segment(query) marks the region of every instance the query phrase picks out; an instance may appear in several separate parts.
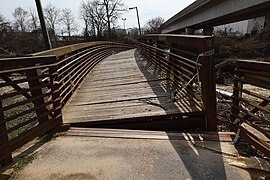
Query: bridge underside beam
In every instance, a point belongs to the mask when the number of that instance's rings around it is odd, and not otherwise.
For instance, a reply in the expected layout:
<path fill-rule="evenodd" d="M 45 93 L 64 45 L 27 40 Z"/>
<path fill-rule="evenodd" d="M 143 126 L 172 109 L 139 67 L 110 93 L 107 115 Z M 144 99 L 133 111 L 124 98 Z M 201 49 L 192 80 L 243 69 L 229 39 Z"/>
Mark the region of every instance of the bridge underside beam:
<path fill-rule="evenodd" d="M 262 16 L 269 14 L 270 2 L 269 0 L 254 0 L 238 1 L 240 0 L 213 1 L 207 0 L 209 1 L 197 1 L 182 11 L 177 14 L 162 25 L 161 28 L 162 33 L 174 33 L 185 32 L 185 29 L 188 28 L 198 29 L 211 28 L 215 26 L 231 23 L 249 19 Z"/>

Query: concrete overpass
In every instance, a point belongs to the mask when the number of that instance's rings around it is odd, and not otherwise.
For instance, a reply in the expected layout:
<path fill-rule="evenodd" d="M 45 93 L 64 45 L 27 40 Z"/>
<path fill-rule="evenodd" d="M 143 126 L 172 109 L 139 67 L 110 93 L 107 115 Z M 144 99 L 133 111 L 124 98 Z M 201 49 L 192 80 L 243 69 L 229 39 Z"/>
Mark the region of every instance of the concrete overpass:
<path fill-rule="evenodd" d="M 194 34 L 196 29 L 204 29 L 204 34 L 212 34 L 213 28 L 215 26 L 236 22 L 266 15 L 270 13 L 270 0 L 197 0 L 189 6 L 165 22 L 161 27 L 161 31 L 163 34 L 168 33 L 181 33 L 185 32 L 188 34 Z"/>

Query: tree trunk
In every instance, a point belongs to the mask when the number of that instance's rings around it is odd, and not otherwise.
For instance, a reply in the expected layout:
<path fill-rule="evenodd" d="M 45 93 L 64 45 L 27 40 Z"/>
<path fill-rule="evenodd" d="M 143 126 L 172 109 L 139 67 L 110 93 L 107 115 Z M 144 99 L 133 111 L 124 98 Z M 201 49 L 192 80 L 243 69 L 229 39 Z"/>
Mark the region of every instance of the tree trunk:
<path fill-rule="evenodd" d="M 265 16 L 265 26 L 264 29 L 265 27 L 265 32 L 269 32 L 270 30 L 270 14 L 269 14 Z"/>
<path fill-rule="evenodd" d="M 106 8 L 107 18 L 108 32 L 108 37 L 110 41 L 111 39 L 111 32 L 110 21 L 109 11 L 108 7 L 109 8 L 107 3 Z"/>

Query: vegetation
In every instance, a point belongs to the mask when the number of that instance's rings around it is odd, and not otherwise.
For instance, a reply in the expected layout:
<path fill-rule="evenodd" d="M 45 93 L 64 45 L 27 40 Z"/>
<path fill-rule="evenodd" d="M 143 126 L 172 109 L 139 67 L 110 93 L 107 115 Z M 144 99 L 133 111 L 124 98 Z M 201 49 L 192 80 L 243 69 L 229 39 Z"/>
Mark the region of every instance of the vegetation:
<path fill-rule="evenodd" d="M 34 154 L 26 155 L 19 160 L 14 167 L 15 167 L 16 170 L 18 170 L 30 163 L 37 158 L 37 154 L 36 153 L 32 153 Z"/>
<path fill-rule="evenodd" d="M 269 51 L 270 47 L 269 44 L 270 36 L 269 32 L 265 31 L 265 30 L 254 32 L 250 34 L 244 34 L 237 31 L 233 31 L 232 28 L 226 28 L 223 30 L 217 30 L 215 33 L 215 44 L 217 52 L 216 58 L 235 58 L 256 59 L 262 59 L 267 60 L 270 55 Z"/>
<path fill-rule="evenodd" d="M 84 41 L 88 41 L 100 39 L 112 38 L 114 34 L 111 30 L 115 27 L 117 19 L 120 17 L 122 12 L 126 11 L 124 5 L 121 0 L 88 0 L 86 1 L 82 1 L 82 5 L 80 9 L 81 15 L 85 23 L 85 27 L 83 33 L 78 33 L 78 25 L 76 22 L 76 18 L 71 9 L 60 9 L 49 3 L 44 9 L 44 14 L 46 22 L 53 48 L 65 45 L 72 44 Z M 38 17 L 36 11 L 32 9 L 26 10 L 20 7 L 17 7 L 12 14 L 14 19 L 11 21 L 7 19 L 0 13 L 0 57 L 7 57 L 20 56 L 31 53 L 44 50 L 45 48 L 43 41 L 42 31 L 41 30 Z"/>
<path fill-rule="evenodd" d="M 85 30 L 84 32 L 85 36 L 89 36 L 89 34 L 96 35 L 99 39 L 101 36 L 105 29 L 109 30 L 108 31 L 107 34 L 109 39 L 113 38 L 112 37 L 112 25 L 114 26 L 116 22 L 119 18 L 121 15 L 121 13 L 126 11 L 126 9 L 124 3 L 123 4 L 121 0 L 89 0 L 87 1 L 82 3 L 80 10 L 85 23 Z M 90 30 L 89 32 L 89 27 L 91 27 Z"/>
<path fill-rule="evenodd" d="M 156 17 L 154 18 L 150 18 L 152 19 L 148 20 L 144 28 L 144 32 L 147 34 L 155 34 L 160 33 L 159 30 L 160 27 L 164 22 L 165 21 L 164 18 L 160 17 Z"/>

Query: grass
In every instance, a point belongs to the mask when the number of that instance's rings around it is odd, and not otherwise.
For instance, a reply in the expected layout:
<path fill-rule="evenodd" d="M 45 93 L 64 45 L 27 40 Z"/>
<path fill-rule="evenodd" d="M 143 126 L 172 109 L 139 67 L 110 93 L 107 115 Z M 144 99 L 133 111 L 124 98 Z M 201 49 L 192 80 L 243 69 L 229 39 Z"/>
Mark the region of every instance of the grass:
<path fill-rule="evenodd" d="M 16 163 L 14 167 L 16 171 L 17 170 L 18 170 L 29 164 L 34 160 L 37 158 L 37 153 L 32 153 L 34 154 L 27 155 L 23 157 Z"/>
<path fill-rule="evenodd" d="M 14 166 L 14 169 L 17 171 L 29 164 L 34 160 L 36 159 L 38 154 L 36 153 L 38 152 L 34 152 L 34 153 L 27 155 L 26 155 L 22 157 L 21 158 Z M 41 142 L 46 143 L 56 138 L 65 134 L 66 133 L 58 133 L 50 132 L 46 134 L 42 136 L 41 136 L 38 138 Z"/>
<path fill-rule="evenodd" d="M 46 143 L 52 140 L 53 140 L 58 137 L 65 135 L 65 132 L 57 133 L 53 132 L 49 132 L 44 135 L 39 137 L 39 140 L 44 143 Z"/>

